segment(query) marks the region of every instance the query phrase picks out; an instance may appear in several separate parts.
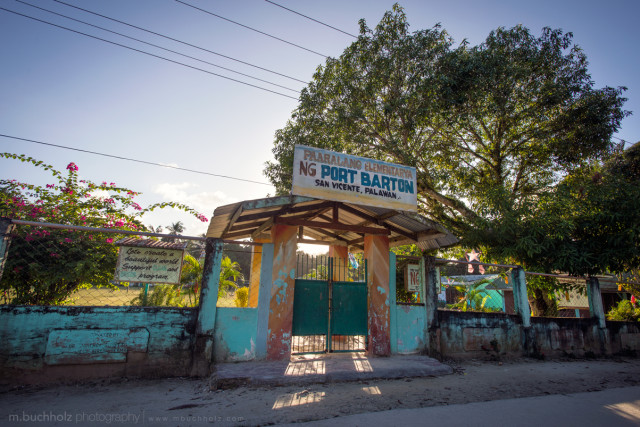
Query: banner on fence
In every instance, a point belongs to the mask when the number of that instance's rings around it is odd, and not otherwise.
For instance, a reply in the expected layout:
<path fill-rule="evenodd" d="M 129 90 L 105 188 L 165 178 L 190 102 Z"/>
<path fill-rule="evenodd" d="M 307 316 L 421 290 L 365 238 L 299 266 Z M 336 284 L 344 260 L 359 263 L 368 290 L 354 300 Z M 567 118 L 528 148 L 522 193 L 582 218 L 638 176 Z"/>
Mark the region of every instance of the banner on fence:
<path fill-rule="evenodd" d="M 176 284 L 180 283 L 181 270 L 184 250 L 128 246 L 120 246 L 115 275 L 115 280 L 123 282 L 135 282 Z"/>
<path fill-rule="evenodd" d="M 416 169 L 411 167 L 300 145 L 296 145 L 294 154 L 292 194 L 297 195 L 407 211 L 417 211 L 417 194 Z"/>

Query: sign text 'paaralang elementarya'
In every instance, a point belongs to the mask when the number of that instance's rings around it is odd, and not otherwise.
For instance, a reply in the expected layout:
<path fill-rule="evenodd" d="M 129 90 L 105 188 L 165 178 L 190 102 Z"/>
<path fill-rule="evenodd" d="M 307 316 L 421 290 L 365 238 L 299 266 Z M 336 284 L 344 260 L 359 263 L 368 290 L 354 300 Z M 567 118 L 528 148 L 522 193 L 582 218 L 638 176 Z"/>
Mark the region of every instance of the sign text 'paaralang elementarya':
<path fill-rule="evenodd" d="M 304 146 L 296 145 L 294 153 L 293 182 L 292 194 L 373 206 L 409 211 L 417 211 L 417 196 L 416 169 L 411 167 Z"/>

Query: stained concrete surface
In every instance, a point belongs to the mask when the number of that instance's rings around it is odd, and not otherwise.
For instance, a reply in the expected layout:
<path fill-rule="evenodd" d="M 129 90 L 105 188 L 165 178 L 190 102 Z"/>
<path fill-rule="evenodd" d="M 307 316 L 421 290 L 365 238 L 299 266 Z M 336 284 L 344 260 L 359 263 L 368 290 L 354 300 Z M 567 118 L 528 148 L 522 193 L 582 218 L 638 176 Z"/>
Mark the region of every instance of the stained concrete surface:
<path fill-rule="evenodd" d="M 337 382 L 379 379 L 413 378 L 446 375 L 453 372 L 451 367 L 426 356 L 416 355 L 399 355 L 388 357 L 370 357 L 363 353 L 332 353 L 328 354 L 320 354 L 292 356 L 290 361 L 263 361 L 239 363 L 223 363 L 216 365 L 216 370 L 212 379 L 212 386 L 223 388 L 245 385 L 253 386 L 303 384 Z"/>

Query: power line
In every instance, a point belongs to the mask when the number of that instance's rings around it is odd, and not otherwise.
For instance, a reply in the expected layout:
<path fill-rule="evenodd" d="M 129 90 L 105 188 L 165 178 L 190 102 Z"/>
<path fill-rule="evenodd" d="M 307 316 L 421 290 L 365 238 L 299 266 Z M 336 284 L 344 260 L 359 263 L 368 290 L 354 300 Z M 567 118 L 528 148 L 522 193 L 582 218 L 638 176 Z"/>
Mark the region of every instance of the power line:
<path fill-rule="evenodd" d="M 49 13 L 99 29 L 111 33 L 151 46 L 191 59 L 240 75 L 279 87 L 294 92 L 300 92 L 297 90 L 256 77 L 222 66 L 185 54 L 151 43 L 102 27 L 52 11 L 20 0 L 14 0 L 31 7 L 45 11 Z"/>
<path fill-rule="evenodd" d="M 298 98 L 259 86 L 216 73 L 171 59 L 122 44 L 98 37 L 56 24 L 27 15 L 8 9 L 1 7 L 0 8 L 2 10 L 43 23 L 59 28 L 89 37 L 98 40 L 121 47 L 176 64 L 180 65 L 199 71 L 215 76 L 223 78 L 238 83 L 255 88 L 275 94 L 292 99 L 298 100 Z"/>
<path fill-rule="evenodd" d="M 59 0 L 53 0 L 56 2 L 72 8 L 74 8 L 85 12 L 97 16 L 146 32 L 188 46 L 228 59 L 261 70 L 287 78 L 301 83 L 308 84 L 306 81 L 277 72 L 251 63 L 228 56 L 184 41 L 167 36 L 126 22 L 97 13 Z"/>
<path fill-rule="evenodd" d="M 195 9 L 216 17 L 237 25 L 269 37 L 274 39 L 310 52 L 326 58 L 328 58 L 328 56 L 318 52 L 280 38 L 256 29 L 232 20 L 222 16 L 198 7 L 185 2 L 180 0 L 174 0 L 177 2 Z"/>
<path fill-rule="evenodd" d="M 264 0 L 267 2 L 271 4 L 279 7 L 293 13 L 320 24 L 345 34 L 354 38 L 358 38 L 358 36 L 352 34 L 325 23 L 308 16 L 279 4 L 269 0 Z"/>
<path fill-rule="evenodd" d="M 48 146 L 86 153 L 107 157 L 155 166 L 160 166 L 165 168 L 169 168 L 200 174 L 246 182 L 263 185 L 271 186 L 271 184 L 263 182 L 240 178 L 217 174 L 185 168 L 147 161 L 109 154 L 92 151 L 73 147 L 66 146 L 23 138 L 4 134 L 0 134 L 1 137 L 23 141 Z"/>

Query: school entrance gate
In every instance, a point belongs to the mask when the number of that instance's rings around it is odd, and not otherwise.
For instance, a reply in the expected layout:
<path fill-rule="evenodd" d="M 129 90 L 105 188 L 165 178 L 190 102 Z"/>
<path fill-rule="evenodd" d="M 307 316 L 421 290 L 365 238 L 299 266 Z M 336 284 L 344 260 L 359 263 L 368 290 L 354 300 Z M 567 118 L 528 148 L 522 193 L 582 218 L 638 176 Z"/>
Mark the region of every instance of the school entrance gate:
<path fill-rule="evenodd" d="M 366 260 L 360 261 L 339 258 L 298 256 L 297 265 L 298 277 L 295 281 L 292 332 L 292 354 L 309 353 L 363 351 L 367 350 L 367 288 L 366 279 L 367 275 Z"/>

